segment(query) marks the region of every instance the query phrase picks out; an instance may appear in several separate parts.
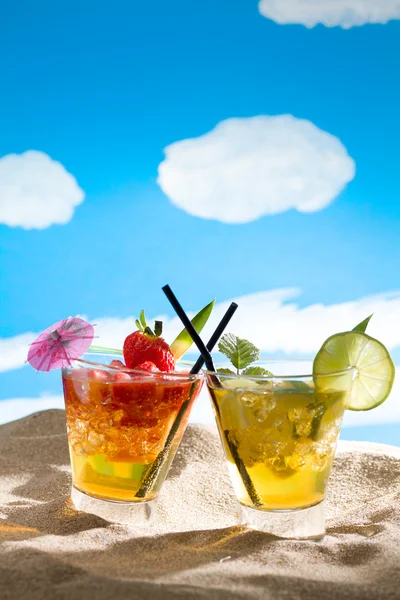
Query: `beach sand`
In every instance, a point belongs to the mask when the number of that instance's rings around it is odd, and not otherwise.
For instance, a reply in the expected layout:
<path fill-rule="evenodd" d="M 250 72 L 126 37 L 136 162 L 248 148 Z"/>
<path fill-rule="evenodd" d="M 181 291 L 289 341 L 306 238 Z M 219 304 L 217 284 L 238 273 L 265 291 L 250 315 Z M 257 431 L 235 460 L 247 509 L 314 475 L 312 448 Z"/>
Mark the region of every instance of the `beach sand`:
<path fill-rule="evenodd" d="M 112 524 L 94 516 L 74 511 L 69 500 L 71 480 L 63 411 L 52 409 L 0 426 L 0 600 L 80 600 L 161 599 L 224 599 L 391 600 L 400 599 L 400 448 L 364 443 L 344 442 L 340 445 L 329 486 L 327 534 L 323 542 L 281 540 L 235 525 L 235 501 L 215 429 L 190 425 L 161 494 L 156 524 L 150 529 L 135 529 Z"/>

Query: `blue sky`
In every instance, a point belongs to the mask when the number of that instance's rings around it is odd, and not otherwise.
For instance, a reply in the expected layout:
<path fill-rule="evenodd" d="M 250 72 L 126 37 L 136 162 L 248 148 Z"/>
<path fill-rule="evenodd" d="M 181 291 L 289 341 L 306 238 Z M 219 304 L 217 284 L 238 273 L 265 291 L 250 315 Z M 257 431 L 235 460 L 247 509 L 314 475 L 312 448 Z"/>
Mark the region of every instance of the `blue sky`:
<path fill-rule="evenodd" d="M 149 315 L 173 315 L 159 288 L 168 281 L 189 311 L 197 309 L 214 296 L 220 302 L 269 290 L 299 288 L 295 301 L 298 311 L 314 305 L 351 305 L 368 297 L 399 291 L 400 217 L 398 166 L 400 86 L 399 82 L 400 20 L 348 28 L 280 24 L 260 14 L 256 2 L 204 0 L 195 6 L 184 0 L 141 2 L 71 2 L 63 6 L 41 0 L 36 3 L 22 2 L 4 7 L 0 27 L 0 71 L 3 91 L 0 98 L 0 158 L 34 149 L 61 163 L 85 195 L 68 222 L 39 229 L 0 224 L 1 313 L 0 337 L 8 341 L 27 332 L 38 332 L 63 317 L 80 313 L 92 319 L 128 319 L 145 307 Z M 165 158 L 164 148 L 182 140 L 202 137 L 228 118 L 248 119 L 260 115 L 278 116 L 292 115 L 292 125 L 303 119 L 338 139 L 357 171 L 326 206 L 312 212 L 300 212 L 294 208 L 234 224 L 211 218 L 204 219 L 178 207 L 157 182 L 158 168 Z M 60 393 L 56 377 L 33 379 L 28 367 L 0 373 L 0 399 L 36 397 L 44 392 Z M 387 319 L 400 310 L 398 300 L 378 317 L 378 331 L 400 365 L 400 339 L 384 335 L 396 326 Z M 0 171 L 0 202 L 7 202 Z M 287 352 L 287 346 L 275 344 L 275 353 Z M 351 326 L 351 310 L 346 321 L 338 328 Z M 174 166 L 171 154 L 169 176 Z"/>

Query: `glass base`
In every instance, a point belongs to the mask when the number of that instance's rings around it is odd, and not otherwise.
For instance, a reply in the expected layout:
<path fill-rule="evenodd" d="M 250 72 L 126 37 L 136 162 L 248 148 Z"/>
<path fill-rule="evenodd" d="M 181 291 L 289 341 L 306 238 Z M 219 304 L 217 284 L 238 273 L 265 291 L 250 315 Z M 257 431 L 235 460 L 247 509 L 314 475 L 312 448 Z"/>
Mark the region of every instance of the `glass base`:
<path fill-rule="evenodd" d="M 98 499 L 88 495 L 80 491 L 72 486 L 71 495 L 71 499 L 74 505 L 77 510 L 96 515 L 108 521 L 130 526 L 135 527 L 150 526 L 154 520 L 157 508 L 158 500 L 157 498 L 150 501 L 134 502 L 123 502 L 108 500 Z"/>
<path fill-rule="evenodd" d="M 304 540 L 321 540 L 325 534 L 325 500 L 316 505 L 305 509 L 277 511 L 267 511 L 250 508 L 239 504 L 239 510 L 241 523 L 247 527 L 268 533 L 278 537 L 284 538 Z"/>

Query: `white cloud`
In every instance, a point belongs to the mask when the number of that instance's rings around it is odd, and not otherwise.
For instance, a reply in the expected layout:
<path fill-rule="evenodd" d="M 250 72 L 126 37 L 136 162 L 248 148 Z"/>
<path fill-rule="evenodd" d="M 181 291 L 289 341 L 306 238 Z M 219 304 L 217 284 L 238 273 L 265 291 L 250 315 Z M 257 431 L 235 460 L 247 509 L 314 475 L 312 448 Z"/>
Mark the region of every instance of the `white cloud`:
<path fill-rule="evenodd" d="M 270 354 L 283 354 L 289 356 L 313 356 L 326 338 L 334 333 L 351 329 L 368 315 L 375 313 L 368 329 L 369 333 L 383 342 L 390 351 L 400 347 L 400 329 L 397 325 L 400 321 L 400 291 L 366 297 L 357 300 L 329 305 L 315 304 L 301 308 L 295 301 L 301 295 L 299 290 L 286 288 L 243 296 L 233 299 L 239 304 L 239 308 L 233 318 L 228 330 L 251 340 L 264 352 Z M 104 318 L 94 319 L 96 326 L 97 343 L 109 347 L 121 348 L 127 334 L 136 329 L 134 316 L 123 319 L 115 318 Z M 383 406 L 368 413 L 347 413 L 346 424 L 365 424 L 376 422 L 400 421 L 400 371 L 398 366 L 396 383 L 390 398 Z M 0 371 L 6 371 L 23 367 L 29 344 L 39 333 L 27 333 L 13 337 L 0 339 Z M 171 318 L 164 315 L 158 315 L 153 318 L 164 321 L 164 337 L 169 341 L 173 340 L 183 327 L 177 317 Z M 192 417 L 194 421 L 212 422 L 212 414 L 205 392 L 198 401 Z M 230 304 L 230 300 L 216 305 L 211 318 L 202 335 L 203 339 L 207 340 Z M 33 407 L 29 412 L 54 406 L 45 406 L 43 399 L 37 400 L 38 405 L 32 404 L 33 399 L 20 399 L 19 402 L 24 410 Z M 50 396 L 50 404 L 55 398 L 60 402 L 60 398 Z M 2 400 L 1 407 L 5 406 Z"/>
<path fill-rule="evenodd" d="M 250 338 L 255 345 L 265 352 L 270 353 L 282 352 L 288 355 L 295 354 L 312 357 L 326 338 L 334 333 L 349 330 L 371 313 L 375 313 L 367 332 L 379 339 L 391 350 L 400 345 L 400 329 L 397 325 L 400 321 L 400 291 L 370 296 L 356 300 L 329 305 L 315 304 L 300 308 L 294 300 L 300 296 L 300 291 L 296 289 L 285 288 L 276 290 L 261 292 L 236 298 L 239 308 L 232 321 L 231 330 L 241 337 Z M 214 326 L 228 307 L 229 301 L 217 305 L 212 321 Z M 210 333 L 210 326 L 206 327 Z"/>
<path fill-rule="evenodd" d="M 158 183 L 173 204 L 195 216 L 227 223 L 246 223 L 267 215 L 277 214 L 292 209 L 307 213 L 323 209 L 332 202 L 355 175 L 355 164 L 339 139 L 317 127 L 309 121 L 298 119 L 289 115 L 229 119 L 221 122 L 210 132 L 197 138 L 176 142 L 165 148 L 166 159 L 159 165 Z"/>
<path fill-rule="evenodd" d="M 38 334 L 28 332 L 13 337 L 5 338 L 0 338 L 0 372 L 4 372 L 22 367 L 27 358 L 29 344 L 32 343 Z"/>
<path fill-rule="evenodd" d="M 283 288 L 276 290 L 261 292 L 234 298 L 239 307 L 229 326 L 229 330 L 244 338 L 250 338 L 252 342 L 264 352 L 291 355 L 313 356 L 326 338 L 334 333 L 349 330 L 371 313 L 375 313 L 368 329 L 369 334 L 378 338 L 391 350 L 400 346 L 400 329 L 397 325 L 400 321 L 400 291 L 396 291 L 369 296 L 356 300 L 329 305 L 314 304 L 301 308 L 295 301 L 301 294 L 299 289 Z M 123 318 L 97 318 L 92 320 L 96 325 L 96 343 L 106 347 L 121 348 L 127 334 L 136 329 L 135 316 Z M 29 345 L 39 334 L 30 332 L 12 337 L 0 339 L 0 372 L 24 367 Z M 169 341 L 173 340 L 183 327 L 178 317 L 171 318 L 165 315 L 157 315 L 148 321 L 162 320 L 164 324 L 163 336 Z M 217 303 L 202 336 L 207 339 L 223 316 L 232 300 Z M 193 316 L 195 312 L 188 312 L 189 316 Z"/>
<path fill-rule="evenodd" d="M 260 0 L 259 9 L 262 15 L 280 24 L 301 24 L 311 28 L 320 23 L 328 27 L 339 26 L 345 29 L 370 23 L 379 23 L 383 24 L 394 19 L 400 19 L 400 0 Z"/>
<path fill-rule="evenodd" d="M 35 412 L 51 409 L 64 409 L 64 401 L 63 396 L 56 396 L 45 396 L 37 398 L 17 398 L 0 401 L 0 424 L 6 423 L 26 416 Z"/>
<path fill-rule="evenodd" d="M 64 224 L 69 222 L 73 216 L 74 208 L 84 200 L 84 193 L 73 176 L 61 164 L 42 152 L 30 150 L 19 155 L 15 154 L 10 154 L 0 158 L 0 223 L 13 227 L 19 226 L 25 229 L 43 229 L 55 224 Z"/>

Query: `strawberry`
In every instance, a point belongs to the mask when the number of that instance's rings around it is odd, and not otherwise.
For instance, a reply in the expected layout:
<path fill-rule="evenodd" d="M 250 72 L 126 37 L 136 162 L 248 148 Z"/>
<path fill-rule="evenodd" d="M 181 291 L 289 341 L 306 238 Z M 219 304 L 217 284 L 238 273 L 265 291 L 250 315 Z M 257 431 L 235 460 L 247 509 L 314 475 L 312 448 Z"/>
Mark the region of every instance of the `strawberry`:
<path fill-rule="evenodd" d="M 97 369 L 92 369 L 88 371 L 88 379 L 97 382 L 103 382 L 110 378 L 109 377 L 108 372 L 103 370 Z"/>
<path fill-rule="evenodd" d="M 121 361 L 116 359 L 115 359 L 110 362 L 110 367 L 113 367 L 116 371 L 112 373 L 113 377 L 113 381 L 118 382 L 124 382 L 131 381 L 131 378 L 129 374 L 125 372 L 121 371 L 120 371 L 116 369 L 127 369 L 126 365 Z"/>
<path fill-rule="evenodd" d="M 136 368 L 142 370 L 152 372 L 159 372 L 159 370 L 153 362 L 149 361 L 145 361 L 145 362 L 137 366 Z"/>
<path fill-rule="evenodd" d="M 128 373 L 124 372 L 116 372 L 113 377 L 114 381 L 119 382 L 128 382 L 132 381 L 131 377 Z"/>
<path fill-rule="evenodd" d="M 155 325 L 154 332 L 147 325 L 145 318 L 144 311 L 140 312 L 140 320 L 136 320 L 138 330 L 128 335 L 124 342 L 123 351 L 125 362 L 127 367 L 132 369 L 137 368 L 141 368 L 148 371 L 154 371 L 154 367 L 162 372 L 170 372 L 174 370 L 175 366 L 175 360 L 166 341 L 161 337 L 162 329 L 162 322 L 156 320 Z M 148 363 L 153 363 L 153 367 Z"/>
<path fill-rule="evenodd" d="M 114 359 L 110 362 L 110 366 L 114 368 L 122 369 L 126 368 L 126 366 L 122 361 Z"/>

